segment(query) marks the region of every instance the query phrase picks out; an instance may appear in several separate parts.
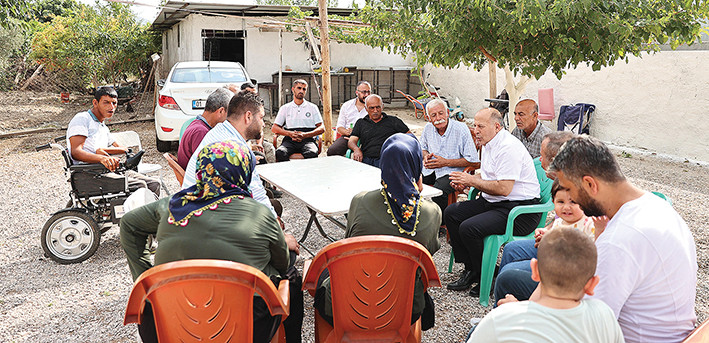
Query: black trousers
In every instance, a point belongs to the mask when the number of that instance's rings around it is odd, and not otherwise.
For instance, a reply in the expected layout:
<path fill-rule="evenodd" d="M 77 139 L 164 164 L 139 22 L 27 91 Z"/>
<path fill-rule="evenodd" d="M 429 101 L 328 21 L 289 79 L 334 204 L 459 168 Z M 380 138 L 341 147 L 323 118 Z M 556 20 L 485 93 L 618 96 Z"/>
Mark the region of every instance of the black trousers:
<path fill-rule="evenodd" d="M 332 145 L 328 148 L 327 152 L 327 156 L 336 156 L 334 155 L 344 156 L 346 153 L 348 149 L 348 141 L 345 136 L 341 136 L 334 141 Z"/>
<path fill-rule="evenodd" d="M 490 235 L 504 234 L 508 215 L 511 209 L 519 205 L 527 205 L 539 203 L 538 199 L 515 201 L 489 202 L 481 196 L 477 199 L 461 202 L 449 205 L 444 214 L 445 220 L 450 237 L 450 243 L 454 253 L 456 262 L 464 263 L 466 269 L 479 275 L 481 270 L 482 255 L 484 246 L 483 239 Z M 534 213 L 521 215 L 515 219 L 513 231 L 515 235 L 526 235 L 532 233 L 539 223 L 541 218 L 541 213 Z"/>
<path fill-rule="evenodd" d="M 276 160 L 278 162 L 284 161 L 288 161 L 290 156 L 295 153 L 301 153 L 304 158 L 316 158 L 318 155 L 318 146 L 314 139 L 312 138 L 305 139 L 299 142 L 295 142 L 289 137 L 284 137 L 282 143 L 275 152 Z"/>
<path fill-rule="evenodd" d="M 283 323 L 287 343 L 299 343 L 302 341 L 303 303 L 302 278 L 294 265 L 297 255 L 291 251 L 290 254 L 290 265 L 285 276 L 289 280 L 290 300 L 290 314 Z M 274 335 L 281 320 L 280 316 L 271 316 L 267 306 L 263 299 L 255 296 L 253 306 L 253 343 L 266 343 L 270 341 Z M 151 304 L 147 302 L 143 312 L 143 320 L 138 326 L 139 333 L 144 343 L 158 343 L 154 317 Z M 281 278 L 277 278 L 272 280 L 277 287 Z"/>
<path fill-rule="evenodd" d="M 422 178 L 423 183 L 434 187 L 442 191 L 444 193 L 440 196 L 434 197 L 431 199 L 440 207 L 442 215 L 444 213 L 448 205 L 448 198 L 449 194 L 456 192 L 450 184 L 449 175 L 445 175 L 439 178 L 436 178 L 435 172 Z M 445 217 L 443 215 L 441 225 L 446 225 Z"/>

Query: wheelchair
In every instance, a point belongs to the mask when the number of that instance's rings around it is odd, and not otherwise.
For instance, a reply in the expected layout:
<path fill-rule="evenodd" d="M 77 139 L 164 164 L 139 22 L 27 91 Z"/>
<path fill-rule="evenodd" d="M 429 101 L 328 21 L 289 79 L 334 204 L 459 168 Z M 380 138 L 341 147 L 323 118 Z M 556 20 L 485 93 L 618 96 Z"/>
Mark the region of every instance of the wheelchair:
<path fill-rule="evenodd" d="M 134 154 L 130 150 L 126 155 L 126 160 L 112 173 L 101 164 L 73 164 L 66 147 L 56 143 L 65 138 L 60 136 L 55 142 L 36 147 L 36 151 L 52 148 L 61 150 L 65 165 L 65 176 L 71 187 L 70 199 L 65 208 L 56 212 L 47 220 L 41 232 L 41 245 L 46 256 L 61 264 L 80 263 L 93 255 L 99 246 L 101 234 L 107 231 L 114 224 L 118 224 L 121 218 L 128 210 L 126 201 L 132 193 L 140 193 L 130 199 L 134 208 L 148 202 L 150 195 L 155 200 L 153 193 L 144 188 L 130 192 L 125 171 L 136 170 L 144 153 L 142 150 Z"/>

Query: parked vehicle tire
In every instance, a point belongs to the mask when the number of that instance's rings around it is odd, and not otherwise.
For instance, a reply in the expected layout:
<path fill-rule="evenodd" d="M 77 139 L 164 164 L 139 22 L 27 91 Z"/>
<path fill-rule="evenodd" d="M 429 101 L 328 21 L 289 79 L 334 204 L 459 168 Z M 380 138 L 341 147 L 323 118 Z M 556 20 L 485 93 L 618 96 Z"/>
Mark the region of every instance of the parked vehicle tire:
<path fill-rule="evenodd" d="M 100 242 L 100 231 L 98 225 L 92 217 L 81 210 L 70 210 L 54 214 L 45 224 L 41 233 L 41 244 L 45 254 L 55 261 L 61 264 L 68 264 L 79 263 L 91 257 L 96 251 Z"/>
<path fill-rule="evenodd" d="M 163 141 L 158 138 L 156 133 L 156 147 L 158 151 L 163 153 L 165 152 L 169 152 L 171 148 L 171 141 Z"/>

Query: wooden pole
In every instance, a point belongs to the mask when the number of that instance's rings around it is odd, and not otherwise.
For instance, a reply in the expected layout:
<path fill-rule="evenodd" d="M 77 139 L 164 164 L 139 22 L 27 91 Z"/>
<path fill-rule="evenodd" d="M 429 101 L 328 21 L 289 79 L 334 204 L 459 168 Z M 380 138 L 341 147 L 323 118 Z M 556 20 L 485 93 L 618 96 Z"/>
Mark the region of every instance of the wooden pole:
<path fill-rule="evenodd" d="M 322 92 L 323 114 L 323 124 L 325 128 L 325 131 L 323 135 L 323 143 L 327 146 L 333 143 L 332 126 L 331 86 L 330 71 L 329 31 L 328 26 L 327 0 L 318 0 L 320 24 L 321 54 L 322 59 L 321 63 L 322 71 Z"/>
<path fill-rule="evenodd" d="M 489 96 L 492 100 L 496 98 L 498 93 L 497 90 L 496 75 L 496 71 L 497 67 L 496 63 L 490 60 L 488 61 L 489 73 Z"/>

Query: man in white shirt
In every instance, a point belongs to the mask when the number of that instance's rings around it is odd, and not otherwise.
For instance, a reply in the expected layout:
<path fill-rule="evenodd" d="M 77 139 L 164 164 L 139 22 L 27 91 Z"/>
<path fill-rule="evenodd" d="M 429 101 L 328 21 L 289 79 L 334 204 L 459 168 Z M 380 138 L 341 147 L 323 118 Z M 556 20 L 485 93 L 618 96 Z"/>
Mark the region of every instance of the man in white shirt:
<path fill-rule="evenodd" d="M 296 79 L 293 83 L 292 89 L 293 101 L 286 104 L 281 107 L 275 119 L 271 130 L 275 134 L 284 136 L 281 146 L 277 148 L 275 153 L 277 162 L 284 161 L 288 161 L 291 155 L 295 153 L 301 153 L 304 158 L 315 158 L 318 154 L 318 148 L 315 137 L 323 133 L 325 129 L 322 124 L 322 118 L 318 107 L 314 104 L 304 99 L 308 86 L 307 81 L 300 79 Z"/>
<path fill-rule="evenodd" d="M 479 167 L 480 163 L 474 141 L 467 125 L 461 122 L 449 120 L 449 111 L 445 103 L 439 99 L 434 99 L 427 104 L 426 111 L 430 122 L 425 125 L 421 138 L 424 168 L 423 175 L 423 183 L 430 185 L 443 191 L 442 195 L 431 199 L 440 207 L 443 214 L 448 204 L 448 195 L 455 192 L 450 183 L 449 174 L 454 171 L 462 171 L 467 167 Z M 442 225 L 446 225 L 442 218 Z"/>
<path fill-rule="evenodd" d="M 347 145 L 349 137 L 356 121 L 368 115 L 365 104 L 365 98 L 371 94 L 371 86 L 369 82 L 365 81 L 360 81 L 356 87 L 355 98 L 346 102 L 341 106 L 336 127 L 337 133 L 341 135 L 327 150 L 327 155 L 332 156 L 337 155 L 344 156 L 348 148 Z"/>
<path fill-rule="evenodd" d="M 495 108 L 485 108 L 475 115 L 475 135 L 482 145 L 481 174 L 472 175 L 462 172 L 451 172 L 449 177 L 454 188 L 461 190 L 466 187 L 473 187 L 481 191 L 481 196 L 476 199 L 449 205 L 444 214 L 456 262 L 464 263 L 465 269 L 458 280 L 446 286 L 451 290 L 465 290 L 474 283 L 479 282 L 483 249 L 483 239 L 490 235 L 504 234 L 507 218 L 511 209 L 519 205 L 539 204 L 540 189 L 533 160 L 522 143 L 502 127 L 502 115 Z M 526 235 L 534 231 L 540 221 L 541 213 L 520 215 L 515 221 L 514 235 Z M 470 291 L 470 296 L 479 296 L 479 284 Z"/>
<path fill-rule="evenodd" d="M 573 138 L 564 144 L 550 166 L 550 172 L 554 173 L 561 186 L 569 189 L 572 199 L 577 202 L 588 216 L 607 216 L 608 221 L 604 231 L 596 225 L 596 245 L 598 253 L 597 272 L 601 280 L 592 299 L 600 299 L 610 306 L 618 320 L 627 342 L 680 342 L 690 333 L 696 322 L 695 307 L 697 265 L 695 244 L 692 235 L 684 221 L 668 202 L 635 186 L 624 177 L 613 154 L 604 144 L 595 138 L 586 135 Z"/>

